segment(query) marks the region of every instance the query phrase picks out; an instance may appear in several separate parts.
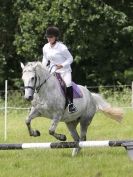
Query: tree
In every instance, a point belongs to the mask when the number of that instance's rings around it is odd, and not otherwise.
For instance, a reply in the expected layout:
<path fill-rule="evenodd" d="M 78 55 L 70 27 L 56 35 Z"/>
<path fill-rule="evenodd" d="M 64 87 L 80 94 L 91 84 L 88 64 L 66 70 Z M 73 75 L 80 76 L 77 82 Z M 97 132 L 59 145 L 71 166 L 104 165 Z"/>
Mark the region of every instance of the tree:
<path fill-rule="evenodd" d="M 17 22 L 16 16 L 13 15 L 13 9 L 14 1 L 12 0 L 1 0 L 0 13 L 0 32 L 1 36 L 0 41 L 0 87 L 3 88 L 5 79 L 8 79 L 10 85 L 13 85 L 15 81 L 14 80 L 14 79 L 16 75 L 16 69 L 18 66 L 18 64 L 16 58 L 16 50 L 13 44 L 14 38 L 15 29 Z"/>
<path fill-rule="evenodd" d="M 57 0 L 49 1 L 45 1 L 39 0 L 37 3 L 35 0 L 31 1 L 27 0 L 23 11 L 20 7 L 24 5 L 24 3 L 18 0 L 16 6 L 20 8 L 19 12 L 19 22 L 18 20 L 19 30 L 16 36 L 15 45 L 16 45 L 18 54 L 30 60 L 41 58 L 41 49 L 43 45 L 43 38 L 44 32 L 48 25 L 57 25 L 60 29 L 62 33 L 62 38 L 65 43 L 69 46 L 72 53 L 75 59 L 75 62 L 73 66 L 73 72 L 74 80 L 83 84 L 91 85 L 93 84 L 98 85 L 100 84 L 117 83 L 117 81 L 124 82 L 123 72 L 128 62 L 128 58 L 123 50 L 122 45 L 123 32 L 128 26 L 127 16 L 123 13 L 115 10 L 111 7 L 100 1 L 90 0 L 88 3 L 88 0 L 74 0 L 72 3 L 70 0 L 62 1 L 64 0 L 56 1 Z"/>
<path fill-rule="evenodd" d="M 47 27 L 51 25 L 55 25 L 59 27 L 61 32 L 61 39 L 69 48 L 74 57 L 73 70 L 73 79 L 80 84 L 91 85 L 111 84 L 115 84 L 118 82 L 125 83 L 129 83 L 130 81 L 132 70 L 131 65 L 132 61 L 133 29 L 132 19 L 131 16 L 132 12 L 127 12 L 131 10 L 131 2 L 125 8 L 114 1 L 98 0 L 100 1 L 94 0 L 64 0 L 27 0 L 23 1 L 19 0 L 3 0 L 0 9 L 0 31 L 2 35 L 0 42 L 0 67 L 1 71 L 0 76 L 0 86 L 6 78 L 10 81 L 10 85 L 14 86 L 20 84 L 21 71 L 19 64 L 20 61 L 24 62 L 38 60 L 42 60 L 42 48 L 47 39 L 44 39 L 44 34 Z M 129 68 L 130 72 L 127 72 Z"/>

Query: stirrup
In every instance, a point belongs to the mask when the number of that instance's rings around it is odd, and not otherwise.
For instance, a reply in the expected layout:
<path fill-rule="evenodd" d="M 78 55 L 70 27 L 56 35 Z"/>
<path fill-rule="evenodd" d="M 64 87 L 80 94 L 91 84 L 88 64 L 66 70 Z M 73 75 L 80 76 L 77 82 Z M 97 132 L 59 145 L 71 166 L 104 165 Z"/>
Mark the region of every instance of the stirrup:
<path fill-rule="evenodd" d="M 71 113 L 77 112 L 77 108 L 75 107 L 73 103 L 69 103 L 71 104 L 68 104 L 68 112 Z"/>

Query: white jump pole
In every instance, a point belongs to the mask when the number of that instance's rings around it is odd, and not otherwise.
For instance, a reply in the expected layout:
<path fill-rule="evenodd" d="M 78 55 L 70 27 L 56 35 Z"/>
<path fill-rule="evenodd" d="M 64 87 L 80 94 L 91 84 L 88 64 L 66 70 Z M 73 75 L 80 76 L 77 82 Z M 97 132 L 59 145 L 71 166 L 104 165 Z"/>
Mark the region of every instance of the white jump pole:
<path fill-rule="evenodd" d="M 71 142 L 55 142 L 37 143 L 31 143 L 13 144 L 0 144 L 0 150 L 11 150 L 34 149 L 50 149 L 67 148 L 77 148 L 82 147 L 80 148 L 95 147 L 124 147 L 127 151 L 129 156 L 133 161 L 133 140 L 121 140 L 113 141 L 109 140 L 105 140 L 103 141 L 89 141 Z"/>
<path fill-rule="evenodd" d="M 6 79 L 5 82 L 5 108 L 4 121 L 4 141 L 8 140 L 7 139 L 7 85 L 8 83 Z"/>

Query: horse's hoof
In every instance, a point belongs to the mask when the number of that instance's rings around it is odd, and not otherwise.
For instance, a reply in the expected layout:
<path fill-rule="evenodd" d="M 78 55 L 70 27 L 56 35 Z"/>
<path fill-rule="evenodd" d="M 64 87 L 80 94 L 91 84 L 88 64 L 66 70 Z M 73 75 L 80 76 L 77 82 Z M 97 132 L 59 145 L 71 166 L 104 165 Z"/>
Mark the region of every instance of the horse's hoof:
<path fill-rule="evenodd" d="M 35 130 L 33 134 L 34 137 L 40 136 L 41 135 L 39 131 L 37 130 Z"/>
<path fill-rule="evenodd" d="M 37 129 L 36 132 L 37 136 L 40 136 L 41 134 Z"/>
<path fill-rule="evenodd" d="M 66 141 L 67 139 L 65 135 L 61 134 L 59 140 L 62 141 Z"/>

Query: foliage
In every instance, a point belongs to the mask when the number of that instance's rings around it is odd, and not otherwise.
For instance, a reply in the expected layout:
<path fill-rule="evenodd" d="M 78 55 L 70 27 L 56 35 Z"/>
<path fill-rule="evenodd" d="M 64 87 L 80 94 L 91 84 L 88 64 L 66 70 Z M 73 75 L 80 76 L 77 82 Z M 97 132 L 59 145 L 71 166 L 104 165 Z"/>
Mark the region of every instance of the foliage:
<path fill-rule="evenodd" d="M 7 103 L 8 101 L 7 107 L 18 108 L 26 108 L 28 109 L 30 107 L 31 103 L 27 101 L 23 98 L 24 94 L 25 93 L 21 90 L 8 90 L 7 98 L 8 97 Z M 4 92 L 5 91 L 1 92 L 0 101 L 0 107 L 4 107 L 5 97 Z"/>
<path fill-rule="evenodd" d="M 0 32 L 1 36 L 0 39 L 0 84 L 1 90 L 4 86 L 4 84 L 3 84 L 6 79 L 9 80 L 10 85 L 12 86 L 14 83 L 12 79 L 18 76 L 18 70 L 15 68 L 18 68 L 18 57 L 16 53 L 16 49 L 14 45 L 13 44 L 14 39 L 14 35 L 17 24 L 17 17 L 13 14 L 13 10 L 14 0 L 1 0 L 0 13 Z"/>
<path fill-rule="evenodd" d="M 131 99 L 132 91 L 130 87 L 124 86 L 120 84 L 119 85 L 113 88 L 111 87 L 112 88 L 107 88 L 100 86 L 99 89 L 100 92 L 108 101 L 109 102 L 113 105 L 117 106 L 126 107 L 130 107 L 131 105 Z"/>
<path fill-rule="evenodd" d="M 0 42 L 0 67 L 1 71 L 0 76 L 0 86 L 5 78 L 9 79 L 10 85 L 16 87 L 20 86 L 19 82 L 21 75 L 21 70 L 19 66 L 20 61 L 24 62 L 42 59 L 42 48 L 46 41 L 44 38 L 46 28 L 50 25 L 55 25 L 59 27 L 61 32 L 61 39 L 69 48 L 74 57 L 73 70 L 73 79 L 77 82 L 88 85 L 95 85 L 116 84 L 120 82 L 125 84 L 131 82 L 130 76 L 126 73 L 130 67 L 133 60 L 132 54 L 133 40 L 133 25 L 130 11 L 132 10 L 132 3 L 128 0 L 128 4 L 123 4 L 123 1 L 120 1 L 119 4 L 113 1 L 81 0 L 65 0 L 65 2 L 62 0 L 44 0 L 27 0 L 23 1 L 19 0 L 5 1 L 3 0 L 0 10 L 1 17 L 0 20 L 1 25 L 0 30 L 3 37 L 6 36 L 6 38 L 2 38 Z M 7 9 L 8 5 L 10 8 Z"/>

